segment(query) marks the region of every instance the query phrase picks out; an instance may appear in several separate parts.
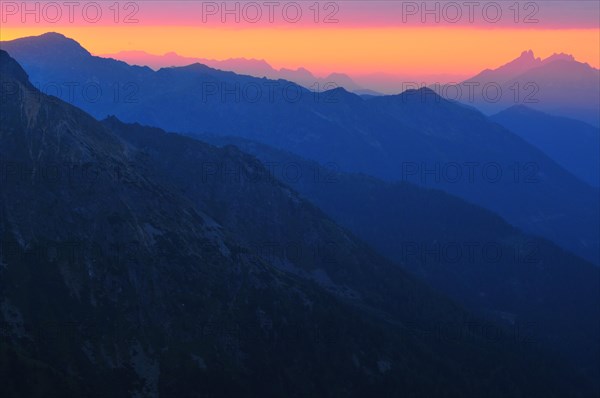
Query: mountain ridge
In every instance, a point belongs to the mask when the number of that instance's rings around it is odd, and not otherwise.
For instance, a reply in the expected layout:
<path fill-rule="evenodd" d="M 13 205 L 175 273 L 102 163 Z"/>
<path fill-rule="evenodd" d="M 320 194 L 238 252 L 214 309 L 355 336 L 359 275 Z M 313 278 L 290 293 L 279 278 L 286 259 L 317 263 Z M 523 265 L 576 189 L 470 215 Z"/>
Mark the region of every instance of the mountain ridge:
<path fill-rule="evenodd" d="M 155 70 L 167 67 L 184 67 L 193 63 L 200 63 L 213 68 L 258 77 L 267 77 L 271 79 L 282 79 L 292 81 L 307 88 L 324 91 L 334 87 L 344 87 L 351 91 L 359 91 L 364 89 L 353 81 L 351 77 L 343 73 L 331 73 L 323 77 L 318 77 L 305 68 L 301 67 L 294 69 L 284 68 L 276 69 L 263 59 L 245 58 L 232 58 L 221 60 L 181 56 L 173 52 L 169 52 L 162 55 L 157 55 L 137 50 L 135 51 L 124 51 L 112 54 L 102 54 L 98 57 L 109 58 L 124 61 L 131 65 L 148 66 Z"/>
<path fill-rule="evenodd" d="M 116 80 L 131 91 L 131 101 L 105 96 L 93 102 L 77 95 L 71 102 L 101 119 L 113 113 L 126 122 L 137 122 L 187 134 L 212 133 L 244 136 L 322 163 L 332 162 L 345 171 L 366 173 L 389 181 L 402 180 L 441 189 L 500 214 L 511 223 L 531 233 L 543 236 L 595 263 L 599 262 L 600 233 L 595 226 L 599 217 L 595 191 L 560 166 L 541 151 L 480 113 L 458 103 L 444 100 L 429 90 L 409 91 L 402 95 L 364 98 L 338 90 L 314 93 L 291 82 L 261 79 L 215 70 L 193 73 L 177 68 L 162 69 L 160 73 L 93 56 L 82 61 L 74 72 L 68 60 L 45 59 L 14 42 L 1 45 L 12 51 L 35 81 L 75 81 L 81 84 L 99 85 L 104 93 L 114 93 Z M 495 167 L 501 174 L 501 182 L 484 176 L 484 167 Z M 445 171 L 457 165 L 462 176 L 458 181 L 446 178 Z M 471 182 L 469 164 L 477 165 L 477 178 Z"/>
<path fill-rule="evenodd" d="M 19 81 L 24 72 L 0 74 L 2 95 L 13 99 L 3 102 L 0 154 L 5 162 L 21 166 L 24 172 L 9 176 L 0 188 L 0 234 L 11 250 L 1 252 L 0 315 L 7 328 L 0 343 L 0 376 L 8 396 L 40 396 L 49 392 L 62 396 L 195 396 L 198 390 L 215 395 L 278 396 L 289 393 L 310 397 L 322 391 L 360 396 L 371 392 L 386 395 L 409 389 L 417 396 L 445 395 L 450 396 L 481 395 L 499 398 L 515 390 L 534 396 L 557 396 L 575 388 L 584 394 L 589 387 L 552 358 L 510 342 L 494 344 L 472 330 L 457 340 L 440 341 L 426 335 L 402 332 L 400 320 L 418 328 L 424 321 L 457 322 L 468 314 L 363 249 L 364 245 L 270 180 L 261 185 L 229 183 L 216 175 L 207 180 L 182 176 L 168 182 L 174 170 L 163 165 L 181 159 L 209 164 L 225 162 L 247 169 L 253 179 L 266 171 L 233 147 L 221 149 L 165 134 L 143 135 L 139 138 L 156 139 L 162 151 L 176 150 L 177 158 L 161 157 L 148 145 L 136 141 L 137 127 L 120 126 L 120 135 L 73 106 Z M 332 279 L 360 290 L 371 310 L 356 305 L 311 280 L 283 271 L 264 260 L 268 257 L 238 244 L 234 236 L 258 231 L 256 223 L 245 232 L 234 208 L 253 204 L 256 217 L 275 208 L 293 208 L 297 227 L 317 232 L 317 241 L 339 236 L 337 255 L 363 258 L 362 263 L 343 261 L 330 265 Z M 96 172 L 50 178 L 41 173 L 48 165 L 94 166 Z M 0 50 L 1 70 L 17 72 L 16 62 Z M 24 377 L 11 378 L 16 368 L 24 375 L 37 375 L 43 384 L 32 385 Z M 474 381 L 500 367 L 500 373 L 476 386 Z M 380 309 L 388 314 L 383 320 L 376 310 L 383 301 L 389 305 Z M 326 264 L 323 253 L 303 266 L 309 268 L 314 260 Z M 380 277 L 382 273 L 397 275 L 399 279 Z M 79 241 L 76 251 L 63 251 Z M 216 220 L 237 228 L 230 231 Z M 61 380 L 52 382 L 52 374 L 58 374 Z M 279 220 L 268 218 L 274 227 Z M 230 210 L 219 213 L 219 206 Z"/>
<path fill-rule="evenodd" d="M 588 374 L 592 375 L 600 369 L 600 362 L 596 360 L 600 347 L 595 341 L 600 322 L 587 322 L 600 316 L 599 296 L 600 292 L 600 269 L 540 238 L 528 235 L 509 225 L 498 215 L 441 191 L 421 187 L 405 182 L 388 183 L 366 175 L 353 174 L 303 159 L 291 153 L 271 148 L 263 144 L 236 137 L 205 135 L 198 139 L 221 146 L 235 145 L 245 152 L 255 155 L 266 165 L 270 165 L 274 177 L 287 183 L 331 217 L 401 267 L 479 314 L 509 325 L 526 320 L 531 323 L 532 338 L 562 352 L 573 364 L 587 363 Z M 567 323 L 578 327 L 562 329 L 554 320 L 568 318 L 587 307 L 590 316 L 576 317 Z M 285 173 L 286 165 L 298 172 L 291 176 Z"/>

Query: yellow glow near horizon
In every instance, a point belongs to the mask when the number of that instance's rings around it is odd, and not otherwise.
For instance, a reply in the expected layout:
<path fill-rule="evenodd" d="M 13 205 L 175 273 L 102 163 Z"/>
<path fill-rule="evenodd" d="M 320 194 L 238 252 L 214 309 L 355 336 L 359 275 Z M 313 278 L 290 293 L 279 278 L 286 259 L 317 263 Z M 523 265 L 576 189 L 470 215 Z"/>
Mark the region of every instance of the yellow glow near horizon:
<path fill-rule="evenodd" d="M 231 29 L 188 26 L 139 26 L 133 27 L 111 26 L 84 27 L 78 26 L 63 26 L 52 29 L 45 27 L 6 27 L 1 30 L 0 39 L 5 40 L 42 34 L 50 30 L 59 32 L 78 41 L 93 54 L 107 54 L 130 50 L 142 50 L 156 55 L 173 51 L 183 56 L 219 59 L 242 57 L 264 59 L 275 67 L 296 68 L 302 66 L 318 74 L 341 72 L 357 75 L 380 72 L 389 74 L 438 73 L 469 75 L 486 68 L 496 67 L 516 57 L 524 50 L 532 49 L 537 57 L 546 57 L 556 52 L 572 53 L 577 60 L 588 63 L 596 68 L 600 67 L 600 38 L 598 29 L 544 29 L 420 28 L 341 28 L 334 29 L 312 28 L 280 28 Z"/>

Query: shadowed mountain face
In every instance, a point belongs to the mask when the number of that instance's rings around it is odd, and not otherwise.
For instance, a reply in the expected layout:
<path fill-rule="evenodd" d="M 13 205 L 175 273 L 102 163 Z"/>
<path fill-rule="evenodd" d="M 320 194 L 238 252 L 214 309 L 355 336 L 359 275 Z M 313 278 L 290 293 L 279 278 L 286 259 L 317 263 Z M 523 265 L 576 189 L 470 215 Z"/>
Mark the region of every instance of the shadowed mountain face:
<path fill-rule="evenodd" d="M 514 132 L 533 145 L 543 151 L 563 167 L 585 182 L 595 187 L 600 186 L 600 130 L 586 123 L 572 119 L 554 116 L 523 106 L 514 106 L 490 117 L 495 121 Z"/>
<path fill-rule="evenodd" d="M 112 114 L 127 122 L 138 122 L 192 135 L 205 132 L 226 135 L 235 135 L 259 141 L 322 163 L 333 163 L 343 170 L 366 173 L 390 181 L 406 181 L 443 190 L 498 213 L 511 223 L 531 233 L 543 236 L 597 264 L 599 245 L 597 191 L 583 183 L 524 140 L 472 109 L 444 100 L 429 90 L 408 91 L 400 95 L 365 99 L 341 89 L 316 94 L 287 81 L 274 81 L 215 70 L 199 64 L 153 71 L 148 68 L 133 67 L 121 62 L 91 56 L 73 41 L 56 34 L 39 36 L 1 43 L 24 67 L 39 86 L 50 92 L 58 86 L 62 86 L 61 97 L 79 106 L 100 119 Z M 65 82 L 69 88 L 77 84 L 76 89 L 67 92 Z"/>
<path fill-rule="evenodd" d="M 570 54 L 554 54 L 546 59 L 534 58 L 533 52 L 527 50 L 518 58 L 494 70 L 486 70 L 460 84 L 460 89 L 446 87 L 447 96 L 475 106 L 488 114 L 495 113 L 512 106 L 523 105 L 555 115 L 577 119 L 598 127 L 600 123 L 598 112 L 600 105 L 600 70 L 575 60 Z"/>
<path fill-rule="evenodd" d="M 2 169 L 0 233 L 2 237 L 0 264 L 0 300 L 3 337 L 0 343 L 0 370 L 4 396 L 195 396 L 199 390 L 211 396 L 311 396 L 327 394 L 333 396 L 396 396 L 409 390 L 414 397 L 449 396 L 584 396 L 591 393 L 586 382 L 527 342 L 516 339 L 497 328 L 494 340 L 478 329 L 494 327 L 469 316 L 454 304 L 430 291 L 376 254 L 287 187 L 272 179 L 260 162 L 232 147 L 220 149 L 182 137 L 108 120 L 103 125 L 75 107 L 37 92 L 16 62 L 0 50 L 2 111 L 0 136 Z M 459 325 L 460 335 L 446 336 L 419 332 L 433 327 Z M 239 170 L 249 181 L 240 183 L 233 170 Z M 264 243 L 276 250 L 261 250 Z"/>
<path fill-rule="evenodd" d="M 219 146 L 233 145 L 258 157 L 276 178 L 290 185 L 341 225 L 346 227 L 378 251 L 420 278 L 478 313 L 514 330 L 521 330 L 548 349 L 557 351 L 593 379 L 600 370 L 600 343 L 597 338 L 600 331 L 600 269 L 542 239 L 526 235 L 506 223 L 495 214 L 440 191 L 424 189 L 408 183 L 387 183 L 368 176 L 343 173 L 258 143 L 239 138 L 204 135 L 201 139 Z M 153 135 L 147 131 L 146 138 Z"/>

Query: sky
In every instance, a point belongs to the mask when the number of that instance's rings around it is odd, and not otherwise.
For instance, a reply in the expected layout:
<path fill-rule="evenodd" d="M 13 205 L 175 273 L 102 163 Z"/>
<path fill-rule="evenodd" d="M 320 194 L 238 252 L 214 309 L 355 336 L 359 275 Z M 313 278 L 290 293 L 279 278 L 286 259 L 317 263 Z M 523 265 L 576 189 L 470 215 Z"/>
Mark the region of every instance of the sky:
<path fill-rule="evenodd" d="M 255 1 L 212 2 L 200 1 L 109 1 L 84 1 L 0 1 L 0 40 L 7 40 L 54 31 L 75 39 L 93 54 L 113 54 L 121 51 L 140 50 L 155 54 L 175 52 L 183 56 L 213 59 L 244 58 L 264 59 L 276 68 L 295 68 L 304 67 L 321 76 L 334 72 L 343 72 L 355 76 L 378 74 L 412 76 L 435 75 L 470 76 L 486 68 L 497 67 L 517 57 L 522 51 L 532 49 L 537 56 L 544 58 L 554 53 L 568 53 L 596 68 L 600 67 L 600 1 L 425 1 Z"/>

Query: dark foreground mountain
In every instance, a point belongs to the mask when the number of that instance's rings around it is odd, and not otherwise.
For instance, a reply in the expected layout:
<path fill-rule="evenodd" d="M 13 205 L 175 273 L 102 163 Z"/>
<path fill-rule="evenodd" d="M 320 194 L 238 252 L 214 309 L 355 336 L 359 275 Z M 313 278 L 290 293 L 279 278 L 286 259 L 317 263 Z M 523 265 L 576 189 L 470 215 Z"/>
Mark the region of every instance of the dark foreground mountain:
<path fill-rule="evenodd" d="M 491 212 L 440 191 L 425 189 L 409 183 L 387 183 L 369 176 L 345 173 L 303 159 L 288 152 L 280 151 L 262 144 L 235 137 L 207 136 L 200 139 L 220 146 L 233 144 L 259 158 L 275 178 L 291 186 L 340 224 L 399 265 L 474 311 L 540 343 L 548 349 L 557 351 L 594 381 L 600 371 L 600 341 L 596 338 L 600 333 L 600 269 L 543 239 L 526 235 Z M 147 130 L 142 136 L 151 137 L 151 131 Z"/>
<path fill-rule="evenodd" d="M 568 118 L 555 116 L 523 106 L 514 106 L 492 116 L 490 118 L 514 132 L 533 145 L 543 151 L 563 167 L 585 182 L 595 187 L 600 186 L 600 129 L 580 121 Z"/>
<path fill-rule="evenodd" d="M 154 71 L 149 68 L 133 67 L 122 62 L 92 56 L 76 42 L 56 33 L 1 43 L 24 67 L 39 87 L 80 107 L 101 119 L 113 114 L 125 122 L 137 122 L 187 134 L 208 133 L 241 136 L 277 147 L 321 163 L 333 162 L 344 170 L 369 174 L 390 181 L 407 181 L 443 190 L 498 213 L 510 223 L 534 234 L 543 236 L 597 264 L 600 245 L 599 216 L 597 191 L 580 181 L 530 144 L 474 110 L 443 99 L 430 90 L 408 91 L 399 95 L 364 99 L 341 88 L 317 94 L 288 81 L 262 79 L 216 70 L 200 64 Z"/>
<path fill-rule="evenodd" d="M 2 335 L 0 342 L 0 373 L 3 397 L 86 396 L 262 396 L 400 396 L 430 397 L 585 396 L 591 393 L 586 382 L 536 348 L 497 330 L 499 339 L 491 339 L 478 329 L 491 326 L 466 315 L 460 308 L 426 288 L 376 254 L 282 184 L 265 177 L 270 174 L 256 160 L 231 147 L 219 149 L 184 138 L 157 133 L 154 138 L 167 153 L 176 150 L 180 157 L 161 157 L 152 146 L 139 139 L 138 128 L 120 128 L 118 135 L 80 110 L 36 91 L 19 65 L 0 50 L 2 103 L 0 139 L 2 156 L 0 292 Z M 450 339 L 418 332 L 431 325 L 472 325 Z M 231 182 L 213 171 L 217 165 L 247 173 L 252 183 Z M 282 251 L 281 241 L 299 245 L 302 251 Z M 200 167 L 183 170 L 190 161 Z M 259 250 L 266 243 L 276 251 Z"/>

